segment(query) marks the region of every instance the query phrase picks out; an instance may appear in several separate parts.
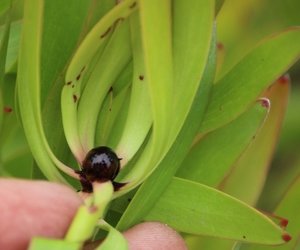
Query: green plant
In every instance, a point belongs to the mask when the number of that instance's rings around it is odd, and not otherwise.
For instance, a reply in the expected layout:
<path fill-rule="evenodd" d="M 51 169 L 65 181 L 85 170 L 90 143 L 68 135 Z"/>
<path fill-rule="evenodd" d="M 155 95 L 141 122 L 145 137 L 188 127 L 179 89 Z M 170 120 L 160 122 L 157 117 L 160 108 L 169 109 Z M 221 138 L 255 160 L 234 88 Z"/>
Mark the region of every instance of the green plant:
<path fill-rule="evenodd" d="M 258 245 L 244 244 L 281 245 L 290 239 L 284 219 L 277 219 L 253 208 L 261 193 L 282 121 L 288 96 L 289 78 L 283 75 L 300 56 L 300 27 L 289 28 L 295 21 L 268 26 L 272 16 L 258 14 L 254 23 L 235 22 L 250 10 L 266 8 L 257 1 L 210 1 L 192 1 L 124 0 L 119 3 L 110 0 L 88 1 L 24 0 L 24 15 L 20 14 L 23 7 L 20 2 L 7 0 L 1 3 L 2 25 L 0 55 L 1 104 L 7 113 L 1 115 L 1 175 L 21 176 L 34 179 L 43 178 L 80 188 L 78 170 L 87 152 L 96 146 L 105 145 L 114 149 L 121 160 L 122 169 L 115 181 L 127 184 L 114 192 L 111 181 L 93 183 L 93 192 L 85 200 L 85 204 L 80 208 L 64 240 L 34 239 L 30 249 L 48 248 L 79 249 L 85 241 L 102 237 L 104 231 L 110 232 L 99 249 L 110 249 L 113 241 L 115 249 L 126 249 L 126 243 L 119 232 L 143 220 L 157 220 L 168 224 L 183 234 L 191 249 L 258 249 Z M 296 180 L 275 210 L 275 214 L 296 219 L 299 205 L 293 204 L 298 197 L 299 181 L 298 173 L 293 175 Z M 299 246 L 299 227 L 292 226 L 293 241 L 278 248 L 289 249 Z M 17 165 L 21 158 L 27 160 L 26 168 L 20 170 Z M 203 236 L 212 236 L 231 240 L 212 239 Z M 286 5 L 277 1 L 274 8 Z M 18 135 L 24 133 L 28 143 Z M 300 5 L 295 1 L 290 1 L 295 7 Z M 258 29 L 261 20 L 265 24 Z M 298 21 L 296 12 L 292 17 Z M 233 15 L 238 7 L 239 13 Z"/>

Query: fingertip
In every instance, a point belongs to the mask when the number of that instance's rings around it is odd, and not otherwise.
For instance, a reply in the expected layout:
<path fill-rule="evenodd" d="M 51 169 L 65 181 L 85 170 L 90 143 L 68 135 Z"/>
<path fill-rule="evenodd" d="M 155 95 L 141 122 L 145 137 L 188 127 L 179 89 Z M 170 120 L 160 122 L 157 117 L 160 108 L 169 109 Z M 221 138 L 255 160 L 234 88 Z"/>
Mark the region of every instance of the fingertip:
<path fill-rule="evenodd" d="M 32 237 L 37 236 L 55 237 L 56 238 L 63 237 L 77 209 L 82 202 L 76 193 L 68 187 L 63 185 L 42 181 L 32 181 L 16 180 L 2 179 L 0 182 L 0 195 L 1 199 L 0 210 L 0 249 L 26 249 L 29 242 Z"/>
<path fill-rule="evenodd" d="M 187 247 L 183 239 L 176 231 L 164 224 L 156 222 L 146 222 L 135 226 L 123 233 L 125 237 L 128 241 L 130 250 L 145 250 L 158 249 L 162 250 L 166 249 L 179 250 L 187 250 Z"/>

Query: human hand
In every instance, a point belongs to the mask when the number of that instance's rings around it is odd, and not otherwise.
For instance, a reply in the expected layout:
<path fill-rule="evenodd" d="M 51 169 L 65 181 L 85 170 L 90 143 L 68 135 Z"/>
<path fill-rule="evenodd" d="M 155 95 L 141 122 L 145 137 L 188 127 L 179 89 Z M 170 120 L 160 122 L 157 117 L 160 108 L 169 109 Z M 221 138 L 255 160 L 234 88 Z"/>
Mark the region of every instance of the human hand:
<path fill-rule="evenodd" d="M 30 181 L 2 179 L 0 181 L 0 249 L 20 250 L 27 249 L 30 239 L 36 236 L 59 238 L 63 238 L 71 221 L 82 201 L 78 195 L 68 187 L 53 183 L 42 181 Z M 160 223 L 151 222 L 142 223 L 124 232 L 124 236 L 128 241 L 130 250 L 170 249 L 177 250 L 182 250 L 187 249 L 183 240 L 174 230 Z"/>

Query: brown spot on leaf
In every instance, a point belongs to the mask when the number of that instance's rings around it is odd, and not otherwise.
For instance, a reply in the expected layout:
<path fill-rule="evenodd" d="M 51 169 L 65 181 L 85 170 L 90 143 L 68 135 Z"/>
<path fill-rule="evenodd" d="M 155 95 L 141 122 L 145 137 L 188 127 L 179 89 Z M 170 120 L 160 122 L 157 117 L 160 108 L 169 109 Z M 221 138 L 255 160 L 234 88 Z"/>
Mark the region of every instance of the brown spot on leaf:
<path fill-rule="evenodd" d="M 224 48 L 224 44 L 219 42 L 218 44 L 217 42 L 217 49 L 219 50 L 223 50 Z"/>
<path fill-rule="evenodd" d="M 3 109 L 4 113 L 11 113 L 13 109 L 11 107 L 7 106 L 6 105 Z"/>
<path fill-rule="evenodd" d="M 144 80 L 144 76 L 142 75 L 140 75 L 139 78 L 141 81 Z"/>
<path fill-rule="evenodd" d="M 137 3 L 135 2 L 133 3 L 128 7 L 131 9 L 135 8 Z"/>
<path fill-rule="evenodd" d="M 77 95 L 75 95 L 74 93 L 73 98 L 74 103 L 76 103 L 78 98 Z"/>
<path fill-rule="evenodd" d="M 108 35 L 112 28 L 111 26 L 101 35 L 100 36 L 101 39 Z"/>

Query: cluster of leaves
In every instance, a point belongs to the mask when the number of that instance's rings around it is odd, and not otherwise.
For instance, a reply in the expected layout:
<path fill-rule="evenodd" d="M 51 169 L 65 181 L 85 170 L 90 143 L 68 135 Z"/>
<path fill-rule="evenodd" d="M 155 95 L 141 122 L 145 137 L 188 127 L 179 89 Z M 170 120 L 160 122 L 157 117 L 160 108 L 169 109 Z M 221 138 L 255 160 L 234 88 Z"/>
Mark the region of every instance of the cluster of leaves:
<path fill-rule="evenodd" d="M 111 183 L 96 183 L 93 192 L 79 210 L 64 240 L 34 239 L 30 249 L 59 249 L 79 249 L 93 234 L 95 239 L 103 236 L 103 230 L 110 232 L 99 249 L 126 249 L 126 243 L 119 232 L 141 221 L 160 221 L 169 225 L 183 234 L 190 249 L 269 249 L 255 245 L 280 245 L 291 239 L 285 230 L 286 220 L 267 215 L 253 208 L 257 203 L 264 185 L 286 107 L 289 89 L 289 77 L 284 74 L 300 56 L 300 28 L 291 26 L 297 24 L 297 1 L 240 1 L 236 0 L 218 1 L 194 1 L 124 0 L 117 3 L 111 0 L 85 1 L 31 0 L 17 1 L 4 0 L 0 4 L 0 75 L 1 91 L 0 100 L 1 114 L 0 175 L 35 179 L 44 178 L 79 188 L 78 176 L 70 166 L 78 169 L 88 151 L 95 146 L 105 145 L 114 148 L 121 160 L 122 168 L 117 180 L 128 184 L 114 193 Z M 271 212 L 291 219 L 289 230 L 294 239 L 278 249 L 297 249 L 300 230 L 298 221 L 300 180 L 296 166 L 279 188 L 280 202 Z M 96 226 L 102 230 L 94 231 Z"/>

